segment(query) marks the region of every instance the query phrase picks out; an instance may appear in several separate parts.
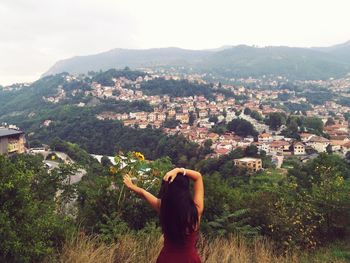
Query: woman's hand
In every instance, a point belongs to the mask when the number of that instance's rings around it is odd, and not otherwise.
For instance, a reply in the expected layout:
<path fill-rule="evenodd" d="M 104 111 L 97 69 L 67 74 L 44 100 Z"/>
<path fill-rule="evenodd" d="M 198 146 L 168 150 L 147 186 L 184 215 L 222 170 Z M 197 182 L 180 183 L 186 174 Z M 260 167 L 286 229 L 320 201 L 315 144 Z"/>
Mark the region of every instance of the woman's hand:
<path fill-rule="evenodd" d="M 164 181 L 169 181 L 169 183 L 173 182 L 179 172 L 181 172 L 179 168 L 176 168 L 172 170 L 168 172 L 167 172 L 163 178 Z"/>
<path fill-rule="evenodd" d="M 134 191 L 135 190 L 137 186 L 132 182 L 131 177 L 127 174 L 123 176 L 123 181 L 124 183 L 129 189 Z"/>
<path fill-rule="evenodd" d="M 128 188 L 143 198 L 159 213 L 160 207 L 160 200 L 150 193 L 142 188 L 139 187 L 132 182 L 130 175 L 127 174 L 123 176 L 123 181 L 127 188 Z"/>

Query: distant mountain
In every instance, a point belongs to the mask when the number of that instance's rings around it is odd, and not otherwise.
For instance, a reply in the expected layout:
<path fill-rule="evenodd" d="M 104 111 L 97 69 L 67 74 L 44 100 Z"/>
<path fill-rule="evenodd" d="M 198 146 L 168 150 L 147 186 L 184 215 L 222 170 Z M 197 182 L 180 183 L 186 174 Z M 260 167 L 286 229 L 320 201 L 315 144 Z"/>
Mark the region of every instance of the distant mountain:
<path fill-rule="evenodd" d="M 326 47 L 314 47 L 310 48 L 312 49 L 325 52 L 337 52 L 337 51 L 342 49 L 345 48 L 349 48 L 350 46 L 350 40 L 344 43 L 338 44 L 332 46 Z"/>
<path fill-rule="evenodd" d="M 81 56 L 59 61 L 43 75 L 55 74 L 63 72 L 75 73 L 86 73 L 91 70 L 95 71 L 106 70 L 112 68 L 123 68 L 127 66 L 134 68 L 156 68 L 174 66 L 184 67 L 186 69 L 190 69 L 195 72 L 208 72 L 215 75 L 229 78 L 268 75 L 281 75 L 293 79 L 324 79 L 332 77 L 340 77 L 350 72 L 350 41 L 343 44 L 330 47 L 318 48 L 306 48 L 278 47 L 274 46 L 261 48 L 243 45 L 237 46 L 224 46 L 218 49 L 206 50 L 189 50 L 177 48 L 166 48 L 139 50 L 123 49 L 116 49 L 98 54 L 86 56 Z"/>
<path fill-rule="evenodd" d="M 349 63 L 350 61 L 350 41 L 349 41 L 345 43 L 340 45 L 334 46 L 334 47 L 329 53 L 333 55 L 338 57 L 340 59 L 344 61 Z"/>
<path fill-rule="evenodd" d="M 347 42 L 340 44 L 328 47 L 314 48 L 316 50 L 328 53 L 347 63 L 350 63 L 350 41 L 347 41 Z"/>
<path fill-rule="evenodd" d="M 320 79 L 332 77 L 338 77 L 350 72 L 350 64 L 340 60 L 334 56 L 324 52 L 303 48 L 277 47 L 271 47 L 259 48 L 242 45 L 214 53 L 205 58 L 198 66 L 201 70 L 211 72 L 228 77 L 240 76 L 245 77 L 251 76 L 255 77 L 265 75 L 281 75 L 289 78 L 308 79 Z"/>
<path fill-rule="evenodd" d="M 158 49 L 135 50 L 127 49 L 115 49 L 98 54 L 85 56 L 79 56 L 59 61 L 44 74 L 44 76 L 63 72 L 76 73 L 86 73 L 91 70 L 96 71 L 102 70 L 102 71 L 114 68 L 123 68 L 126 66 L 134 68 L 147 67 L 167 66 L 172 65 L 186 65 L 189 63 L 194 63 L 198 62 L 206 56 L 213 52 L 209 50 L 198 51 L 196 50 L 188 50 L 177 48 L 160 48 Z"/>

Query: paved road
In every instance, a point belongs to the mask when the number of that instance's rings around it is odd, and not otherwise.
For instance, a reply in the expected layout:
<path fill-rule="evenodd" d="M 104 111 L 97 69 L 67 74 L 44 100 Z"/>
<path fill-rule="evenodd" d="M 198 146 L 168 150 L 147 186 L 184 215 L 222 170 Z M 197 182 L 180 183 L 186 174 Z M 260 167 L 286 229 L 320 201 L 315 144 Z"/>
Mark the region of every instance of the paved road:
<path fill-rule="evenodd" d="M 75 175 L 70 176 L 70 184 L 73 184 L 78 182 L 81 181 L 82 177 L 86 174 L 86 170 L 79 168 L 81 169 L 78 169 Z M 47 164 L 49 169 L 59 168 L 59 163 L 54 161 L 46 160 L 45 159 L 45 164 Z"/>

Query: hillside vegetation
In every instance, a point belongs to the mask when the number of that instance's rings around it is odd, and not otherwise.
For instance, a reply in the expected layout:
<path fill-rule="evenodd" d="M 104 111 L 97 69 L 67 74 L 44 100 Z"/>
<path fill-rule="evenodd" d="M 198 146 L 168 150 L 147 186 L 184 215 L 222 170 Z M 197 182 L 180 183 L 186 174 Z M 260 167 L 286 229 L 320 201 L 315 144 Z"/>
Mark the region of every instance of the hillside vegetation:
<path fill-rule="evenodd" d="M 40 156 L 19 155 L 10 159 L 2 156 L 0 160 L 0 228 L 2 232 L 0 236 L 0 260 L 7 262 L 40 262 L 48 258 L 62 258 L 60 262 L 83 262 L 87 257 L 93 259 L 100 257 L 107 262 L 128 258 L 130 262 L 145 261 L 156 256 L 161 246 L 158 216 L 149 206 L 124 188 L 122 182 L 122 174 L 129 173 L 136 177 L 137 184 L 157 195 L 162 176 L 173 166 L 169 157 L 163 157 L 152 162 L 145 160 L 142 154 L 128 153 L 123 158 L 116 156 L 116 165 L 112 165 L 105 157 L 101 165 L 78 146 L 69 142 L 56 141 L 51 148 L 69 153 L 77 165 L 62 165 L 57 169 L 49 170 L 44 165 Z M 221 256 L 232 262 L 236 259 L 240 262 L 260 262 L 256 259 L 262 258 L 268 262 L 295 262 L 309 254 L 320 254 L 320 261 L 311 261 L 317 257 L 305 262 L 345 262 L 350 258 L 348 251 L 349 245 L 350 199 L 349 163 L 337 156 L 325 154 L 301 166 L 296 165 L 287 175 L 279 170 L 269 169 L 262 173 L 254 176 L 245 171 L 232 167 L 232 158 L 239 156 L 240 152 L 234 152 L 229 157 L 201 161 L 196 168 L 202 172 L 206 191 L 205 198 L 205 211 L 202 218 L 201 231 L 204 238 L 198 242 L 200 254 L 205 262 L 215 262 Z M 83 167 L 87 173 L 78 184 L 69 185 L 67 178 L 74 173 L 78 167 Z M 243 237 L 242 242 L 231 238 L 237 235 Z M 120 166 L 122 159 L 126 166 Z M 138 175 L 138 171 L 143 171 L 142 176 Z M 263 238 L 269 241 L 258 241 Z M 56 196 L 58 190 L 61 194 Z"/>

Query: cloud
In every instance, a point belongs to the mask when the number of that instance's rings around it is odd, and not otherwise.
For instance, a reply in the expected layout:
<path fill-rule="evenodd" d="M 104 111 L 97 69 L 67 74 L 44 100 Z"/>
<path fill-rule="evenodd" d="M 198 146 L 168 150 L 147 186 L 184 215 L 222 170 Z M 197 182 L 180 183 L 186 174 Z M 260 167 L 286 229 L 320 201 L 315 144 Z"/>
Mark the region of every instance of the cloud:
<path fill-rule="evenodd" d="M 36 1 L 32 0 L 20 1 L 5 1 L 0 2 L 0 41 L 0 84 L 8 84 L 19 81 L 8 76 L 27 76 L 20 80 L 34 80 L 57 60 L 77 55 L 82 55 L 100 52 L 117 47 L 136 47 L 135 41 L 133 37 L 137 32 L 138 28 L 126 11 L 115 5 L 97 5 L 96 1 L 70 1 L 66 0 L 58 1 Z"/>
<path fill-rule="evenodd" d="M 19 79 L 33 80 L 58 60 L 77 55 L 93 54 L 115 48 L 144 48 L 174 46 L 196 49 L 217 47 L 229 44 L 240 44 L 310 46 L 317 46 L 336 44 L 350 39 L 348 11 L 350 7 L 347 0 L 318 1 L 314 0 L 215 0 L 102 0 L 1 0 L 0 5 L 0 83 L 5 84 L 18 81 L 9 76 L 23 76 Z"/>

